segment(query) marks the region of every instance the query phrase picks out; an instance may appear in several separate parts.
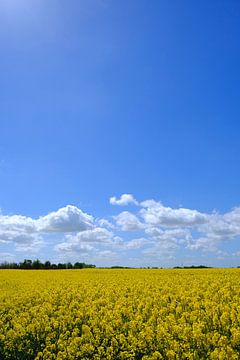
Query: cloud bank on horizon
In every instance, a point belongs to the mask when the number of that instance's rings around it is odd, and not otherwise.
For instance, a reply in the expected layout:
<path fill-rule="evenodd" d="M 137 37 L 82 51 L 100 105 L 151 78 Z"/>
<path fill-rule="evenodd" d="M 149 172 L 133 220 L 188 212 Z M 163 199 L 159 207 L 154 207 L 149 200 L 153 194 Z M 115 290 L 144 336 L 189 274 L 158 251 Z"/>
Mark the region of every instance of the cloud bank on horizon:
<path fill-rule="evenodd" d="M 159 201 L 151 199 L 140 202 L 131 194 L 123 194 L 118 198 L 114 196 L 109 199 L 111 205 L 122 207 L 131 207 L 130 211 L 125 209 L 116 215 L 100 219 L 86 213 L 74 205 L 68 205 L 55 211 L 35 219 L 21 215 L 0 215 L 0 261 L 18 261 L 24 258 L 39 258 L 44 260 L 61 261 L 88 261 L 99 266 L 121 265 L 130 266 L 171 266 L 183 264 L 189 265 L 195 262 L 215 266 L 234 266 L 238 261 L 240 254 L 238 246 L 238 240 L 240 236 L 240 207 L 236 207 L 223 214 L 215 212 L 209 213 L 203 213 L 195 209 L 182 208 L 173 208 L 166 206 Z M 235 247 L 229 247 L 230 242 L 235 243 Z"/>

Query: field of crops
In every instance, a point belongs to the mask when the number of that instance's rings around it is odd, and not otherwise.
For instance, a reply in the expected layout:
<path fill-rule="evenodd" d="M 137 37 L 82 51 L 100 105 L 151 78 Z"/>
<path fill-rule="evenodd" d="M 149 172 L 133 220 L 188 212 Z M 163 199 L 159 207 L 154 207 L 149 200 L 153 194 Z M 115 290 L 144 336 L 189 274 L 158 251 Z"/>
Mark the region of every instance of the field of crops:
<path fill-rule="evenodd" d="M 115 359 L 141 359 L 145 360 L 170 359 L 240 359 L 240 269 L 162 270 L 119 270 L 90 269 L 86 270 L 52 270 L 46 271 L 0 270 L 0 360 L 53 359 Z"/>

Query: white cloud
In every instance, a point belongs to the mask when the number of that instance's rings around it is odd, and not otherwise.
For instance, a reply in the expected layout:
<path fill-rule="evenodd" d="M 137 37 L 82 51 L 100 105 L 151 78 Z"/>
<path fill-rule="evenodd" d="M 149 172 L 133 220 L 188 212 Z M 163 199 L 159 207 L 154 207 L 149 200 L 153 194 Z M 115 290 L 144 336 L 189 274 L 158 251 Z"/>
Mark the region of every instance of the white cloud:
<path fill-rule="evenodd" d="M 145 229 L 146 236 L 150 236 L 148 242 L 151 246 L 143 250 L 143 254 L 149 257 L 158 258 L 163 258 L 169 260 L 174 259 L 174 255 L 176 251 L 181 247 L 179 246 L 184 246 L 188 243 L 191 238 L 191 231 L 188 229 L 177 228 L 171 229 L 173 228 L 167 229 L 162 229 L 158 227 L 149 227 Z"/>
<path fill-rule="evenodd" d="M 32 233 L 36 231 L 36 226 L 35 222 L 32 218 L 19 215 L 6 216 L 0 215 L 0 230 L 5 231 L 9 231 L 13 232 L 14 231 L 19 232 Z"/>
<path fill-rule="evenodd" d="M 240 227 L 240 207 L 236 207 L 229 212 L 225 214 L 224 215 L 224 219 L 227 221 L 229 221 L 236 224 Z"/>
<path fill-rule="evenodd" d="M 128 249 L 138 249 L 143 247 L 144 245 L 149 244 L 149 240 L 148 240 L 145 238 L 139 238 L 131 240 L 126 243 L 125 244 L 125 248 Z"/>
<path fill-rule="evenodd" d="M 98 219 L 97 222 L 100 226 L 101 227 L 107 227 L 111 229 L 115 228 L 114 227 L 114 226 L 111 222 L 106 219 Z"/>
<path fill-rule="evenodd" d="M 235 220 L 231 220 L 230 217 L 231 217 L 230 213 L 226 213 L 225 215 L 214 214 L 209 216 L 208 218 L 208 222 L 207 223 L 200 226 L 199 227 L 199 231 L 200 231 L 209 235 L 208 236 L 214 237 L 219 239 L 220 240 L 224 240 L 233 238 L 236 236 L 240 235 L 240 223 L 237 223 Z"/>
<path fill-rule="evenodd" d="M 144 226 L 137 217 L 133 214 L 127 211 L 123 211 L 125 212 L 122 212 L 118 215 L 114 217 L 115 220 L 118 226 L 124 231 L 134 231 L 141 230 L 145 227 Z"/>
<path fill-rule="evenodd" d="M 146 233 L 154 242 L 154 248 L 151 248 L 154 250 L 158 252 L 160 250 L 170 251 L 175 251 L 178 247 L 179 245 L 178 240 L 183 238 L 187 235 L 180 230 L 176 229 L 177 230 L 166 230 L 164 231 L 158 228 L 148 228 L 150 229 L 146 229 Z"/>
<path fill-rule="evenodd" d="M 161 228 L 154 227 L 150 227 L 145 230 L 146 234 L 148 235 L 154 240 L 158 242 L 166 242 L 174 240 L 175 241 L 180 241 L 185 240 L 184 241 L 190 238 L 191 238 L 191 233 L 189 230 L 185 229 L 171 229 L 165 230 L 167 229 L 162 230 Z"/>
<path fill-rule="evenodd" d="M 204 237 L 200 237 L 196 239 L 192 239 L 192 241 L 190 241 L 187 247 L 192 250 L 201 250 L 211 252 L 217 252 L 218 248 L 217 249 L 217 244 L 218 242 L 216 238 L 210 237 L 208 235 Z"/>
<path fill-rule="evenodd" d="M 16 251 L 20 252 L 36 254 L 40 251 L 39 250 L 45 246 L 45 244 L 41 237 L 37 236 L 34 236 L 31 240 L 31 242 L 21 242 L 15 243 L 15 247 Z"/>
<path fill-rule="evenodd" d="M 106 229 L 97 227 L 91 230 L 87 230 L 82 232 L 80 232 L 74 236 L 75 235 L 71 236 L 81 242 L 92 243 L 92 242 L 101 243 L 110 243 L 114 237 L 114 234 Z"/>
<path fill-rule="evenodd" d="M 67 206 L 40 218 L 36 221 L 37 223 L 38 231 L 43 232 L 56 232 L 54 233 L 60 232 L 64 233 L 65 232 L 71 232 L 84 231 L 93 228 L 93 217 L 83 212 L 75 206 L 69 205 Z"/>
<path fill-rule="evenodd" d="M 151 208 L 158 207 L 161 203 L 152 199 L 148 199 L 150 200 L 146 200 L 140 203 L 140 206 L 146 208 Z"/>
<path fill-rule="evenodd" d="M 43 240 L 42 235 L 47 232 L 52 233 L 64 233 L 85 231 L 94 227 L 93 222 L 93 217 L 83 212 L 75 206 L 68 205 L 67 206 L 40 218 L 36 219 L 19 215 L 10 215 L 6 216 L 0 215 L 0 244 L 6 244 L 10 243 L 15 244 L 15 249 L 18 251 L 33 252 L 33 251 L 37 252 L 43 245 Z"/>
<path fill-rule="evenodd" d="M 173 243 L 172 247 L 168 246 L 168 247 L 161 246 L 157 246 L 145 249 L 142 252 L 143 254 L 151 259 L 157 258 L 163 260 L 161 259 L 167 260 L 171 260 L 175 259 L 174 253 L 176 249 L 176 247 Z"/>
<path fill-rule="evenodd" d="M 188 247 L 193 250 L 199 250 L 215 252 L 217 251 L 219 245 L 224 241 L 229 241 L 234 239 L 240 236 L 240 208 L 236 208 L 231 211 L 222 215 L 217 213 L 214 213 L 208 216 L 208 222 L 199 226 L 198 231 L 202 234 L 198 237 L 194 238 L 189 242 Z"/>
<path fill-rule="evenodd" d="M 114 196 L 110 198 L 110 204 L 115 205 L 124 206 L 129 204 L 133 204 L 137 205 L 138 203 L 136 199 L 134 198 L 132 194 L 122 194 L 119 199 L 118 199 Z"/>
<path fill-rule="evenodd" d="M 115 245 L 115 241 L 117 243 L 119 238 L 114 236 L 114 234 L 106 229 L 97 227 L 91 230 L 87 230 L 82 232 L 80 232 L 74 235 L 66 235 L 65 241 L 55 246 L 55 250 L 60 251 L 69 251 L 76 252 L 84 250 L 85 251 L 90 251 L 94 250 L 93 245 Z"/>
<path fill-rule="evenodd" d="M 140 207 L 134 212 L 124 211 L 113 217 L 114 223 L 102 218 L 96 220 L 91 216 L 75 206 L 69 205 L 36 219 L 19 215 L 0 215 L 0 244 L 2 253 L 7 255 L 12 244 L 17 252 L 36 253 L 44 246 L 50 250 L 55 249 L 60 257 L 67 256 L 69 260 L 74 258 L 79 259 L 79 255 L 83 258 L 91 260 L 109 254 L 109 261 L 115 250 L 119 259 L 127 259 L 128 251 L 134 250 L 138 253 L 157 258 L 163 256 L 170 259 L 180 247 L 182 252 L 191 250 L 196 251 L 197 256 L 206 256 L 206 252 L 213 252 L 218 259 L 226 257 L 223 243 L 240 237 L 240 206 L 222 214 L 214 212 L 209 214 L 186 208 L 173 208 L 165 206 L 160 202 L 153 200 L 147 200 L 140 203 Z M 110 202 L 116 205 L 138 204 L 131 194 L 123 194 L 119 199 L 112 197 Z M 126 232 L 138 231 L 140 237 L 129 241 L 129 234 L 124 234 L 122 238 L 118 236 L 120 230 Z M 230 255 L 236 258 L 237 249 Z M 59 243 L 56 245 L 57 235 Z"/>
<path fill-rule="evenodd" d="M 111 258 L 109 259 L 113 259 L 115 258 L 117 254 L 114 252 L 110 250 L 101 250 L 103 251 L 99 251 L 98 254 L 97 252 L 98 258 L 108 259 Z"/>
<path fill-rule="evenodd" d="M 1 231 L 0 229 L 0 242 L 5 243 L 13 243 L 11 242 L 18 243 L 24 243 L 24 244 L 33 242 L 35 240 L 36 236 L 35 234 L 31 234 L 23 232 L 11 231 Z"/>
<path fill-rule="evenodd" d="M 92 245 L 91 245 L 84 243 L 79 242 L 77 239 L 72 239 L 72 241 L 67 241 L 56 245 L 55 250 L 62 252 L 89 252 L 95 249 L 94 248 Z"/>
<path fill-rule="evenodd" d="M 145 207 L 140 212 L 146 223 L 152 225 L 159 225 L 167 227 L 191 227 L 199 225 L 207 222 L 208 218 L 206 214 L 201 213 L 196 210 L 192 210 L 184 208 L 173 209 L 173 208 L 163 206 L 160 202 L 151 201 L 146 201 L 140 204 Z"/>
<path fill-rule="evenodd" d="M 74 206 L 69 205 L 67 206 L 40 218 L 36 220 L 29 217 L 18 215 L 6 216 L 0 215 L 0 234 L 2 234 L 2 238 L 8 238 L 10 239 L 14 237 L 17 238 L 22 236 L 23 238 L 35 233 L 48 232 L 54 233 L 76 232 L 83 231 L 94 227 L 93 222 L 93 217 L 85 213 L 81 210 Z"/>

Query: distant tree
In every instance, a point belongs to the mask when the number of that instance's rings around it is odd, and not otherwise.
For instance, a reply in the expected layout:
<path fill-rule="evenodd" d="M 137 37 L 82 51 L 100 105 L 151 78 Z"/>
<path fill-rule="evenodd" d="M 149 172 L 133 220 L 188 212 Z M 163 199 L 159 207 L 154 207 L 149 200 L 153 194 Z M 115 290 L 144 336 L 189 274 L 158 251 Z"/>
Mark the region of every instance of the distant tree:
<path fill-rule="evenodd" d="M 32 264 L 32 268 L 35 269 L 39 269 L 43 268 L 44 265 L 43 265 L 39 259 L 37 259 L 33 261 Z"/>
<path fill-rule="evenodd" d="M 51 267 L 51 262 L 50 261 L 46 261 L 44 264 L 44 269 L 50 269 Z"/>
<path fill-rule="evenodd" d="M 66 264 L 60 263 L 59 262 L 57 266 L 58 268 L 59 269 L 66 269 Z"/>
<path fill-rule="evenodd" d="M 74 264 L 74 268 L 77 269 L 82 269 L 84 267 L 84 263 L 77 262 Z"/>
<path fill-rule="evenodd" d="M 71 262 L 65 263 L 51 264 L 51 262 L 49 261 L 45 261 L 45 263 L 43 263 L 38 259 L 34 260 L 24 259 L 24 261 L 19 263 L 10 263 L 6 262 L 0 263 L 0 269 L 37 269 L 35 270 L 42 269 L 47 269 L 45 270 L 54 269 L 70 269 L 74 268 L 76 269 L 91 268 L 95 268 L 96 266 L 91 264 L 87 264 L 79 262 L 76 262 L 73 266 Z"/>
<path fill-rule="evenodd" d="M 96 268 L 96 265 L 92 264 L 86 264 L 86 267 L 89 268 Z"/>
<path fill-rule="evenodd" d="M 11 264 L 5 261 L 5 263 L 4 261 L 1 265 L 2 269 L 9 269 L 11 265 Z"/>
<path fill-rule="evenodd" d="M 32 269 L 32 260 L 24 259 L 24 260 L 23 262 L 19 264 L 19 267 L 22 269 Z"/>
<path fill-rule="evenodd" d="M 14 263 L 10 263 L 9 265 L 9 269 L 19 269 L 19 264 L 12 262 Z"/>

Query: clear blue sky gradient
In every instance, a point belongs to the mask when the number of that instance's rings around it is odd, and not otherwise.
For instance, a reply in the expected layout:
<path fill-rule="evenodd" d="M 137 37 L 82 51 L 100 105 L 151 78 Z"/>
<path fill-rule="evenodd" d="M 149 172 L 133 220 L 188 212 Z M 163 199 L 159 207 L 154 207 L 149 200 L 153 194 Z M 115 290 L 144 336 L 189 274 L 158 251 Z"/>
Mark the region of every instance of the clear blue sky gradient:
<path fill-rule="evenodd" d="M 109 196 L 131 193 L 139 200 L 154 198 L 173 208 L 180 206 L 208 213 L 215 209 L 222 213 L 240 205 L 240 170 L 239 166 L 240 150 L 240 93 L 239 89 L 240 77 L 240 2 L 235 0 L 210 1 L 134 0 L 127 1 L 93 0 L 49 0 L 0 0 L 0 135 L 0 205 L 3 214 L 19 214 L 36 218 L 71 203 L 96 217 L 106 217 L 117 214 L 119 209 L 109 204 Z"/>

